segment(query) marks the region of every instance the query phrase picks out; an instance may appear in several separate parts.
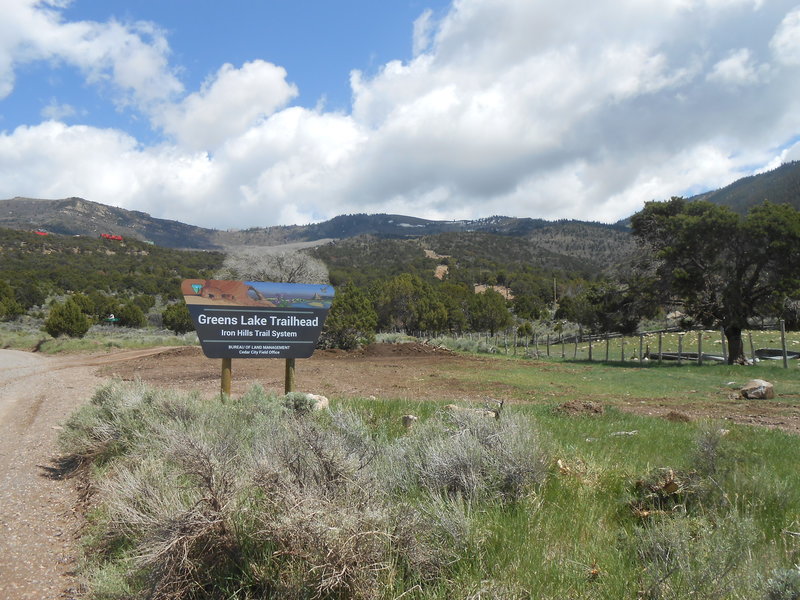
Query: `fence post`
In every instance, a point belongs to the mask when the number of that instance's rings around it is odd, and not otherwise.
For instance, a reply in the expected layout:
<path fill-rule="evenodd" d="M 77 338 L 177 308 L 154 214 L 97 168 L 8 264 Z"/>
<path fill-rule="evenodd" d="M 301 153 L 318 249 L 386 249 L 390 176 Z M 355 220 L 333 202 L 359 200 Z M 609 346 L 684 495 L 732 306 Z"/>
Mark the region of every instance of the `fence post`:
<path fill-rule="evenodd" d="M 752 331 L 748 330 L 749 346 L 750 346 L 751 354 L 751 361 L 754 365 L 755 361 L 755 353 L 752 336 Z"/>
<path fill-rule="evenodd" d="M 683 332 L 682 332 L 678 334 L 678 362 L 677 360 L 679 367 L 682 363 L 682 352 Z"/>
<path fill-rule="evenodd" d="M 702 330 L 698 330 L 698 353 L 697 364 L 701 367 L 703 363 L 702 354 Z"/>
<path fill-rule="evenodd" d="M 610 343 L 608 334 L 606 334 L 605 337 L 605 362 L 609 362 L 609 349 Z"/>
<path fill-rule="evenodd" d="M 661 364 L 662 362 L 662 332 L 659 331 L 658 336 L 658 363 Z"/>
<path fill-rule="evenodd" d="M 721 339 L 721 343 L 724 360 L 726 364 L 728 361 L 728 354 L 725 335 L 724 330 L 724 328 L 720 328 Z"/>
<path fill-rule="evenodd" d="M 590 337 L 588 341 L 589 345 L 588 350 L 588 359 L 591 363 L 592 362 L 593 356 L 593 351 L 592 338 Z"/>
<path fill-rule="evenodd" d="M 781 318 L 780 323 L 781 342 L 783 355 L 783 365 L 785 369 L 788 369 L 788 360 L 786 343 L 785 330 L 785 321 Z"/>
<path fill-rule="evenodd" d="M 547 334 L 546 341 L 546 356 L 549 357 L 550 357 L 550 334 Z"/>
<path fill-rule="evenodd" d="M 639 352 L 638 359 L 640 363 L 641 364 L 643 360 L 643 334 L 639 334 Z"/>

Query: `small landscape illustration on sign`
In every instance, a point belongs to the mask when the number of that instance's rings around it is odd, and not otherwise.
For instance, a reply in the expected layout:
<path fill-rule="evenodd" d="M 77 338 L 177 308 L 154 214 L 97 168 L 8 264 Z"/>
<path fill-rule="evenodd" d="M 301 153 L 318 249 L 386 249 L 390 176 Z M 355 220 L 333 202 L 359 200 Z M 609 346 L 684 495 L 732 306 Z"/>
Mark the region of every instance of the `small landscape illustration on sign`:
<path fill-rule="evenodd" d="M 210 358 L 306 358 L 312 355 L 334 297 L 334 289 L 331 285 L 243 281 L 190 279 L 182 282 L 182 292 L 197 331 L 204 354 Z"/>

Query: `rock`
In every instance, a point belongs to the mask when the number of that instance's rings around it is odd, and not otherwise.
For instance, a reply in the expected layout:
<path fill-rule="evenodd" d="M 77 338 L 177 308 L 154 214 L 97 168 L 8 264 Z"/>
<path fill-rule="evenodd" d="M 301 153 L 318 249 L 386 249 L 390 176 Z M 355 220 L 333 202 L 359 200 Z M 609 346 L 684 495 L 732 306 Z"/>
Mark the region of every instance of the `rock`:
<path fill-rule="evenodd" d="M 311 411 L 321 411 L 329 408 L 329 401 L 327 397 L 315 394 L 299 392 L 290 392 L 281 398 L 285 406 L 297 413 L 305 413 Z"/>
<path fill-rule="evenodd" d="M 418 419 L 418 417 L 412 414 L 402 415 L 402 420 L 403 426 L 407 429 L 411 429 L 413 425 Z"/>
<path fill-rule="evenodd" d="M 448 404 L 443 407 L 445 411 L 453 413 L 469 413 L 490 418 L 499 419 L 500 414 L 499 410 L 493 410 L 485 408 L 478 408 L 464 407 L 453 404 Z"/>
<path fill-rule="evenodd" d="M 774 385 L 764 380 L 758 379 L 753 379 L 745 384 L 740 390 L 742 397 L 749 399 L 770 399 L 775 398 Z"/>
<path fill-rule="evenodd" d="M 307 394 L 308 399 L 314 402 L 313 406 L 313 410 L 317 411 L 324 410 L 329 408 L 329 401 L 327 397 L 321 395 L 313 394 Z"/>

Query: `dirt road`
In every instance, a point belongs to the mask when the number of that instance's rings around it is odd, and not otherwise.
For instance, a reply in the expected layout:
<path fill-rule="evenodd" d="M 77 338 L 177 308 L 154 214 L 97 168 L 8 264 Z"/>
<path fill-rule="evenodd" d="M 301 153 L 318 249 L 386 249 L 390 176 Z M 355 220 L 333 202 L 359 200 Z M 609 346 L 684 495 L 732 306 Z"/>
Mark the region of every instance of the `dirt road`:
<path fill-rule="evenodd" d="M 75 499 L 72 482 L 54 479 L 49 468 L 57 450 L 55 442 L 59 427 L 71 412 L 88 398 L 104 378 L 95 374 L 99 367 L 158 353 L 165 349 L 148 349 L 101 355 L 75 356 L 55 358 L 27 352 L 0 350 L 0 599 L 9 600 L 71 598 L 78 585 L 72 574 L 75 564 L 75 536 L 79 521 L 74 513 Z"/>

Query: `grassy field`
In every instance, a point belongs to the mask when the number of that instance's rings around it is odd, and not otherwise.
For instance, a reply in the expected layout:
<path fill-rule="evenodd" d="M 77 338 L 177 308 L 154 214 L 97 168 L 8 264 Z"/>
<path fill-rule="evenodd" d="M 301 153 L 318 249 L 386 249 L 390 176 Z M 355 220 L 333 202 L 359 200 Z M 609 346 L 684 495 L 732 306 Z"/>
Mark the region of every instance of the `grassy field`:
<path fill-rule="evenodd" d="M 93 401 L 72 417 L 60 439 L 65 456 L 87 468 L 97 491 L 85 545 L 91 598 L 222 598 L 629 599 L 729 598 L 779 600 L 800 599 L 800 445 L 797 437 L 778 431 L 714 421 L 673 422 L 631 414 L 614 408 L 627 397 L 722 400 L 745 377 L 761 376 L 777 383 L 784 404 L 800 395 L 800 369 L 772 363 L 743 367 L 575 361 L 552 358 L 532 365 L 503 354 L 489 360 L 485 369 L 451 369 L 441 374 L 459 385 L 502 390 L 505 396 L 531 402 L 506 405 L 498 420 L 444 409 L 444 402 L 342 398 L 323 412 L 307 411 L 301 397 L 288 402 L 256 388 L 224 405 L 136 384 L 113 383 L 95 393 Z M 604 412 L 573 414 L 556 409 L 563 401 L 589 398 L 606 403 Z M 420 417 L 410 431 L 401 425 L 403 414 Z"/>
<path fill-rule="evenodd" d="M 112 349 L 129 349 L 162 346 L 176 346 L 198 344 L 197 334 L 193 332 L 181 335 L 177 335 L 168 330 L 144 329 L 133 329 L 103 325 L 94 325 L 83 338 L 70 338 L 65 336 L 54 338 L 41 330 L 41 320 L 29 319 L 22 321 L 0 323 L 0 348 L 27 351 L 35 350 L 47 354 L 54 354 L 76 352 L 94 352 Z"/>

